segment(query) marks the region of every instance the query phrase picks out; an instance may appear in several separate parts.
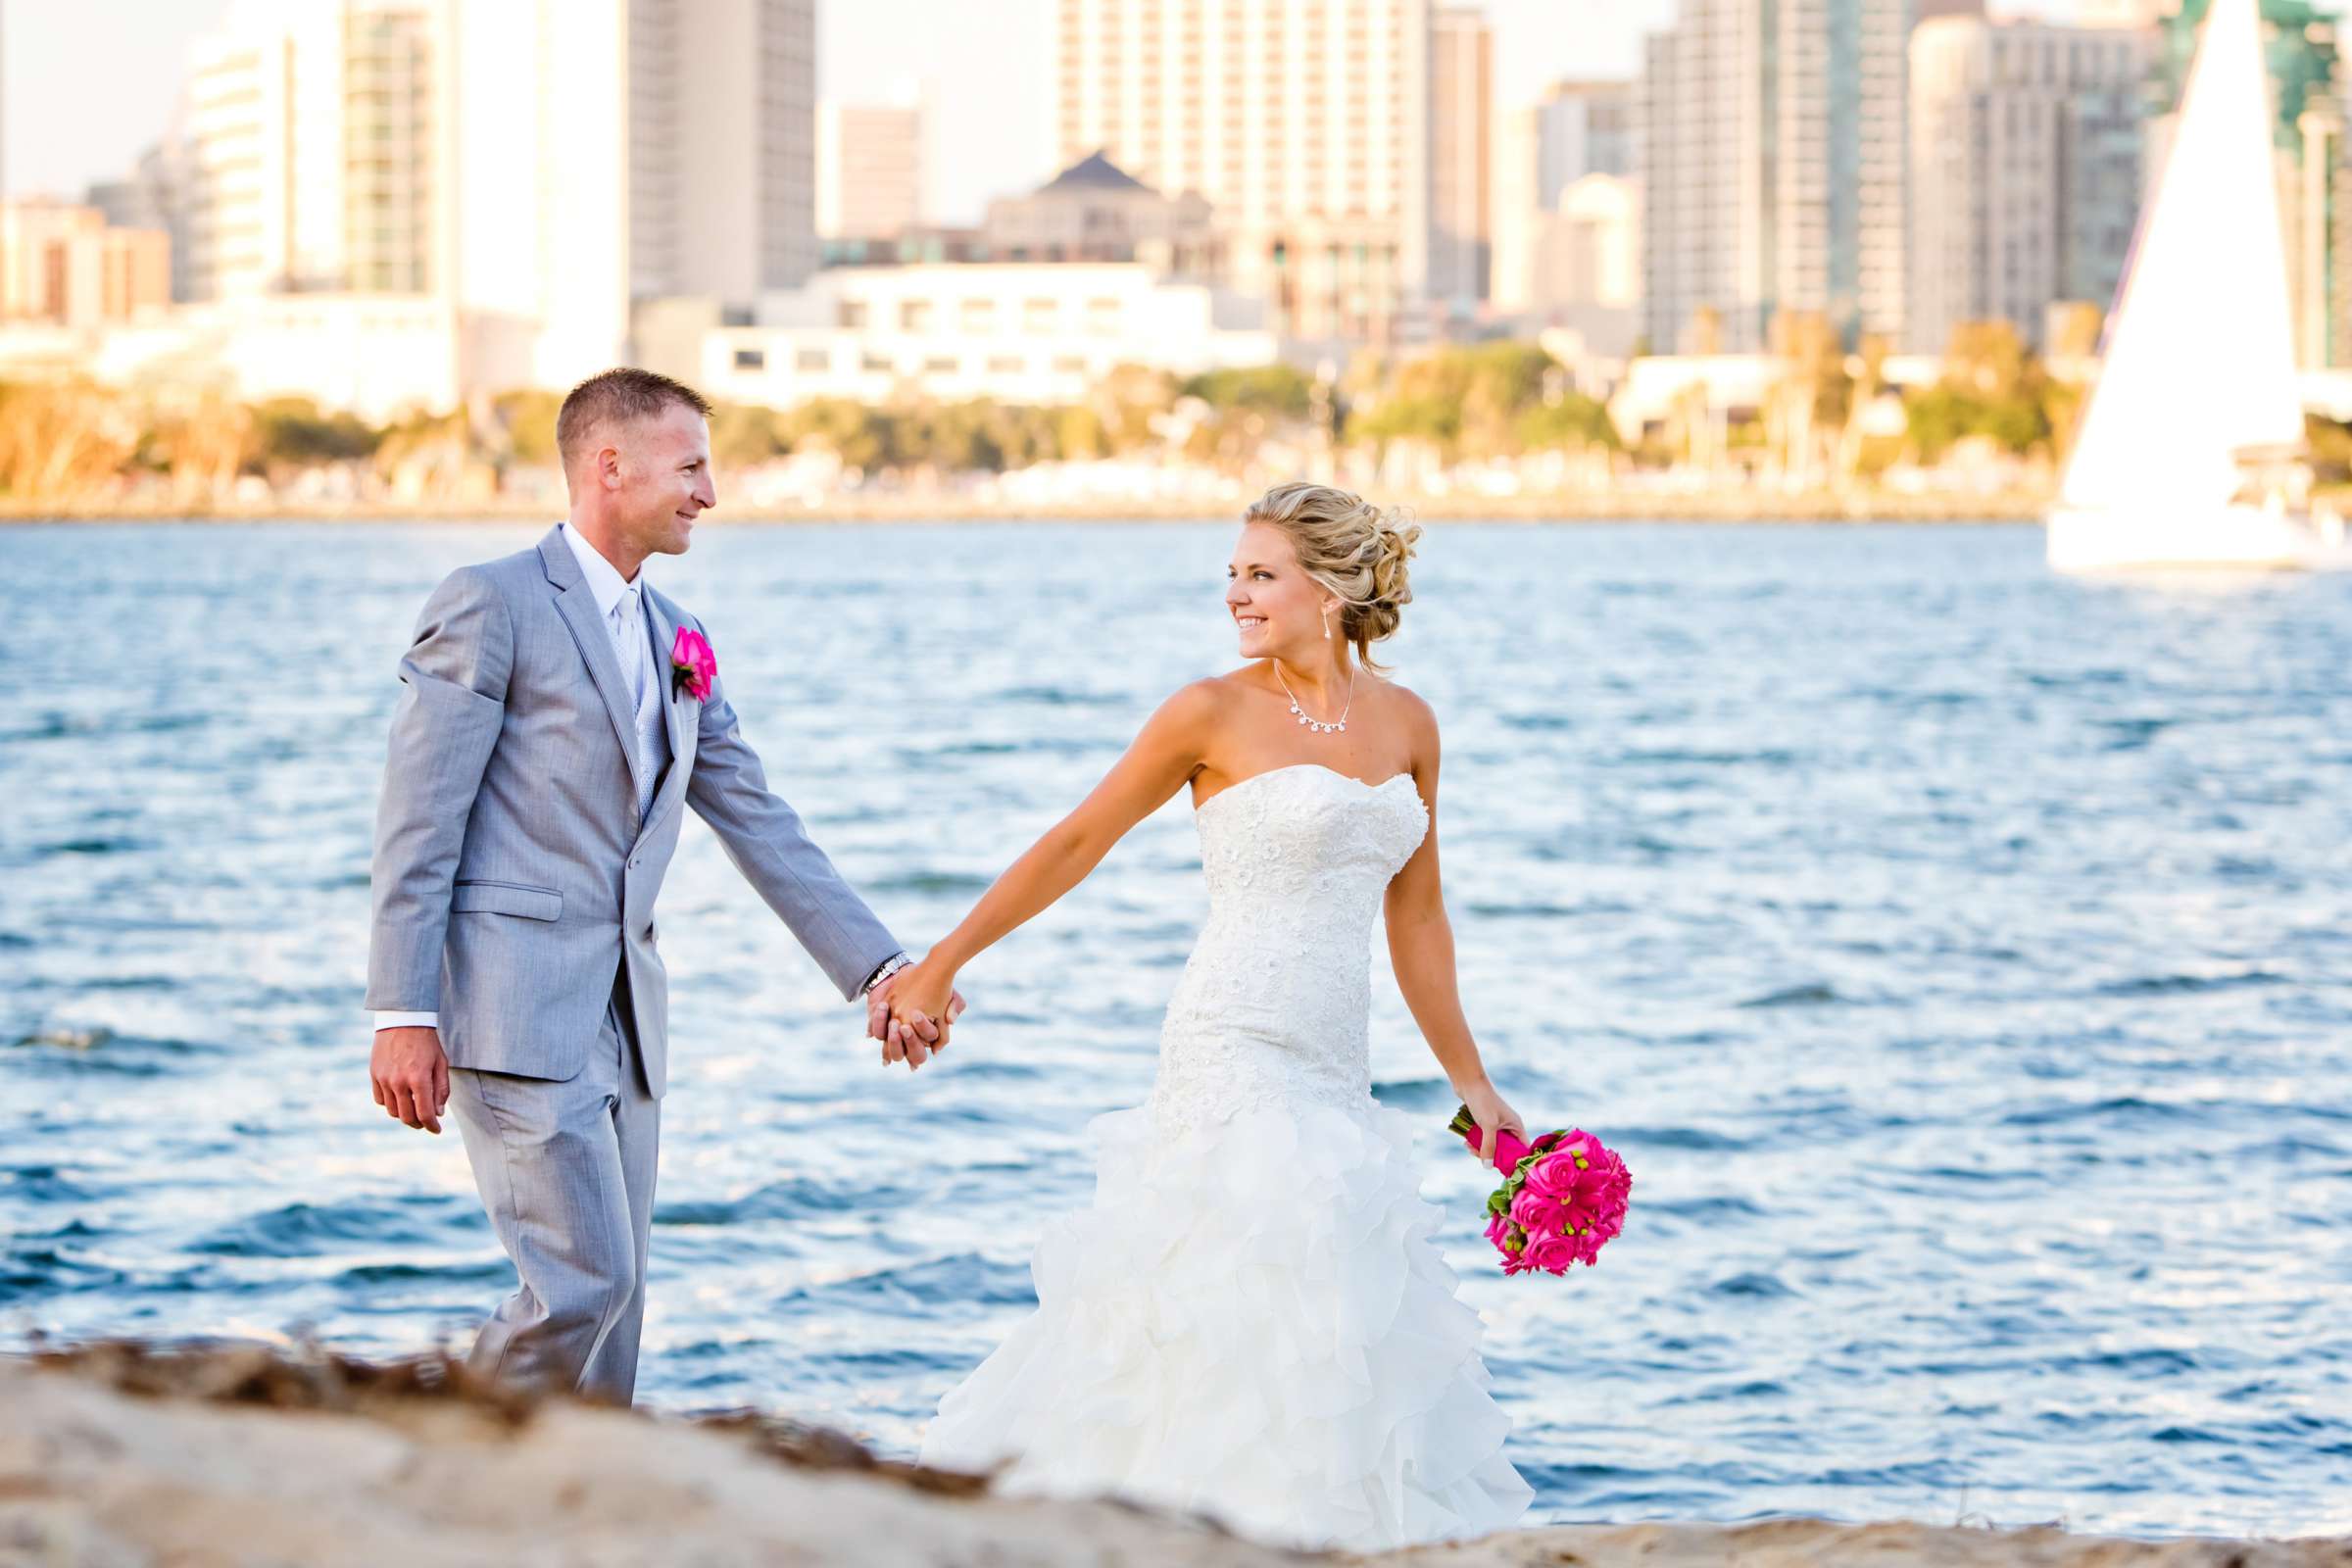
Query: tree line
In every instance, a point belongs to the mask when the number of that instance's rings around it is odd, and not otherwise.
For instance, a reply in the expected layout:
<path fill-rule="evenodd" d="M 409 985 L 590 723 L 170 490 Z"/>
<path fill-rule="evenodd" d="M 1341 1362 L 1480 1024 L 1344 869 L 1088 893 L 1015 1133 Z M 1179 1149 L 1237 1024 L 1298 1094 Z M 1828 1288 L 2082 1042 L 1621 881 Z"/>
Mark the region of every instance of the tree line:
<path fill-rule="evenodd" d="M 1788 315 L 1773 322 L 1773 377 L 1754 408 L 1729 414 L 1701 388 L 1687 388 L 1661 418 L 1628 434 L 1550 352 L 1517 339 L 1451 345 L 1403 358 L 1365 354 L 1327 380 L 1283 363 L 1181 377 L 1137 367 L 1118 368 L 1066 407 L 908 398 L 882 407 L 823 397 L 783 409 L 723 405 L 710 422 L 714 458 L 737 469 L 820 451 L 862 477 L 927 478 L 1005 471 L 1041 463 L 1128 458 L 1181 460 L 1247 476 L 1269 451 L 1293 463 L 1301 451 L 1355 452 L 1379 459 L 1402 444 L 1437 466 L 1510 461 L 1552 452 L 1598 457 L 1605 469 L 1692 467 L 1799 476 L 1831 487 L 1867 482 L 1897 460 L 1933 466 L 1962 444 L 2055 465 L 2080 408 L 2082 388 L 2056 377 L 2004 322 L 1957 329 L 1935 383 L 1890 393 L 1882 344 L 1847 351 L 1819 317 Z M 447 495 L 464 483 L 497 492 L 523 471 L 552 472 L 557 394 L 522 390 L 377 424 L 286 397 L 247 405 L 216 394 L 143 395 L 85 383 L 0 382 L 0 494 L 22 503 L 100 501 L 130 489 L 193 504 L 224 498 L 251 479 L 277 490 L 320 469 L 338 469 L 374 495 Z M 2320 419 L 2312 442 L 2323 481 L 2352 476 L 2352 432 Z M 1892 431 L 1882 415 L 1890 396 L 1901 404 Z"/>

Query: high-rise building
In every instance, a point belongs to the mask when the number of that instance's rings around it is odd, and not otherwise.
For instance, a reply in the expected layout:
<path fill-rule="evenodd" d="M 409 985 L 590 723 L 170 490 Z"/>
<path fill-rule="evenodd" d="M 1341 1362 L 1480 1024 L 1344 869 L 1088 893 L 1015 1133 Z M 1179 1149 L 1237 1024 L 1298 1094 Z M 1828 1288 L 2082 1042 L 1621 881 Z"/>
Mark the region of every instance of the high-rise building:
<path fill-rule="evenodd" d="M 1494 161 L 1495 232 L 1493 305 L 1535 322 L 1577 331 L 1589 352 L 1614 358 L 1630 351 L 1640 333 L 1642 264 L 1640 185 L 1629 173 L 1587 170 L 1544 200 L 1544 150 L 1558 147 L 1557 91 L 1539 104 L 1501 117 Z M 1599 144 L 1605 157 L 1633 154 L 1629 136 L 1615 149 Z M 1551 166 L 1582 167 L 1579 159 Z"/>
<path fill-rule="evenodd" d="M 469 385 L 557 384 L 627 358 L 635 301 L 694 295 L 740 305 L 802 280 L 815 267 L 813 0 L 237 0 L 222 30 L 201 47 L 187 96 L 187 297 L 201 300 L 323 292 L 425 295 L 447 303 L 460 322 L 460 381 Z"/>
<path fill-rule="evenodd" d="M 2006 319 L 2038 348 L 2051 305 L 2077 300 L 2107 308 L 2127 261 L 2139 204 L 2142 97 L 2153 38 L 2145 31 L 1945 18 L 1920 23 L 1912 37 L 1910 70 L 1912 244 L 1906 337 L 1917 352 L 1940 352 L 1957 324 L 1978 320 Z"/>
<path fill-rule="evenodd" d="M 1558 81 L 1532 106 L 1500 117 L 1493 163 L 1494 234 L 1492 296 L 1494 306 L 1580 331 L 1592 351 L 1615 356 L 1627 350 L 1640 329 L 1637 319 L 1641 288 L 1640 187 L 1633 175 L 1637 155 L 1635 85 L 1633 81 Z"/>
<path fill-rule="evenodd" d="M 815 138 L 815 229 L 821 239 L 885 240 L 916 227 L 923 220 L 923 116 L 919 105 L 855 105 L 826 100 L 819 103 Z"/>
<path fill-rule="evenodd" d="M 1101 151 L 1120 168 L 1173 198 L 1197 191 L 1215 209 L 1234 284 L 1270 300 L 1276 329 L 1291 336 L 1375 342 L 1391 341 L 1409 305 L 1425 297 L 1430 277 L 1431 0 L 1057 0 L 1055 139 L 1064 166 Z"/>
<path fill-rule="evenodd" d="M 450 146 L 456 300 L 467 319 L 465 381 L 476 385 L 564 384 L 627 357 L 635 302 L 685 295 L 744 306 L 765 291 L 793 287 L 815 268 L 814 190 L 813 0 L 609 0 L 593 7 L 570 0 L 453 0 Z"/>
<path fill-rule="evenodd" d="M 1727 350 L 1762 349 L 1776 312 L 1821 312 L 1845 335 L 1899 332 L 1904 298 L 1906 46 L 1914 0 L 1683 0 L 1677 22 L 1647 38 L 1636 121 L 1643 219 L 1645 331 L 1660 353 L 1688 340 L 1698 322 Z"/>
<path fill-rule="evenodd" d="M 1469 315 L 1490 293 L 1493 239 L 1492 141 L 1493 31 L 1482 12 L 1472 7 L 1443 6 L 1433 14 L 1430 46 L 1431 180 L 1430 297 L 1457 315 Z"/>
<path fill-rule="evenodd" d="M 340 54 L 342 70 L 341 255 L 326 274 L 347 290 L 424 294 L 440 281 L 440 162 L 439 20 L 433 7 L 420 3 L 345 6 Z"/>
<path fill-rule="evenodd" d="M 1636 84 L 1631 81 L 1560 81 L 1544 92 L 1535 108 L 1537 201 L 1545 208 L 1555 207 L 1567 186 L 1589 174 L 1631 175 L 1635 168 Z"/>
<path fill-rule="evenodd" d="M 625 30 L 628 113 L 621 130 L 627 147 L 631 295 L 638 298 L 693 294 L 746 303 L 761 291 L 793 287 L 817 266 L 814 218 L 814 0 L 629 0 L 614 23 Z M 561 10 L 566 27 L 583 9 L 567 0 L 537 0 L 542 9 Z"/>
<path fill-rule="evenodd" d="M 441 242 L 435 78 L 442 0 L 240 0 L 222 30 L 200 44 L 188 94 L 186 136 L 190 163 L 185 291 L 193 299 L 249 297 L 271 292 L 330 290 L 423 292 L 435 287 Z"/>
<path fill-rule="evenodd" d="M 259 293 L 283 284 L 291 270 L 287 163 L 292 143 L 287 84 L 291 69 L 289 42 L 281 31 L 250 28 L 209 39 L 199 46 L 186 94 L 194 190 L 189 230 L 188 285 L 191 298 L 205 300 Z"/>

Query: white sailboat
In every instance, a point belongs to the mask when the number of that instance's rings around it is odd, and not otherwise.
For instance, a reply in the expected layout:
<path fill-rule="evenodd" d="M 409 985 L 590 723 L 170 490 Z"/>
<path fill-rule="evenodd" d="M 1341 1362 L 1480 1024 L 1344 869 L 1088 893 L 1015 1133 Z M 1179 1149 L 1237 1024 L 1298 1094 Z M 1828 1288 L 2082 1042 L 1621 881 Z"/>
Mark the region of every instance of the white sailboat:
<path fill-rule="evenodd" d="M 2212 0 L 2188 77 L 2169 158 L 2140 223 L 2096 381 L 2047 528 L 2047 560 L 2064 571 L 2162 566 L 2352 567 L 2340 515 L 2309 505 L 2303 419 L 2295 370 L 2284 248 L 2274 168 L 2269 75 L 2262 55 L 2257 0 Z"/>

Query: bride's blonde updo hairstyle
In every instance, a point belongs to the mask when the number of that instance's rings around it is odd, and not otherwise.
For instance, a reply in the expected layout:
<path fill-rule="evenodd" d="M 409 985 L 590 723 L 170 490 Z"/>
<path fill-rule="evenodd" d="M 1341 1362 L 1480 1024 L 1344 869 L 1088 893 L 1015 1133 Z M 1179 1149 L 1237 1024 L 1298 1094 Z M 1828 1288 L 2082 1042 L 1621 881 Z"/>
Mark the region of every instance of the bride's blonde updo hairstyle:
<path fill-rule="evenodd" d="M 1369 644 L 1391 637 L 1399 625 L 1401 607 L 1411 601 L 1408 564 L 1422 528 L 1404 521 L 1399 511 L 1379 509 L 1356 495 L 1326 485 L 1300 481 L 1275 486 L 1249 508 L 1243 522 L 1278 527 L 1290 537 L 1300 566 L 1311 579 L 1344 602 L 1340 629 L 1368 670 L 1384 668 L 1369 656 Z"/>

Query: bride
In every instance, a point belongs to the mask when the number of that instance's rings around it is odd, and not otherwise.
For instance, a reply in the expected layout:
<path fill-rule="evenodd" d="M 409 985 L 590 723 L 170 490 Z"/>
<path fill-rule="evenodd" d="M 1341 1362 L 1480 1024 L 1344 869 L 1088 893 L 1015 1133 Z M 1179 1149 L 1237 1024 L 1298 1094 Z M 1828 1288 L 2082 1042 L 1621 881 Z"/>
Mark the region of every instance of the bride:
<path fill-rule="evenodd" d="M 921 1451 L 925 1464 L 980 1470 L 1004 1462 L 1003 1491 L 1118 1494 L 1213 1515 L 1236 1529 L 1290 1544 L 1368 1549 L 1487 1532 L 1515 1522 L 1532 1494 L 1500 1450 L 1508 1428 L 1479 1355 L 1480 1324 L 1430 1239 L 1441 1212 L 1419 1199 L 1408 1119 L 1372 1100 L 1368 1050 L 1369 934 L 1383 912 L 1398 987 L 1439 1063 L 1477 1120 L 1490 1159 L 1496 1128 L 1526 1129 L 1489 1081 L 1459 1004 L 1434 829 L 1440 734 L 1427 703 L 1378 675 L 1367 646 L 1397 628 L 1417 530 L 1332 487 L 1297 482 L 1272 489 L 1248 511 L 1224 596 L 1248 665 L 1181 689 L 1158 709 L 1099 787 L 1004 871 L 952 934 L 900 978 L 890 1007 L 896 1025 L 944 1017 L 958 970 L 1074 887 L 1129 829 L 1189 783 L 1210 899 L 1209 916 L 1166 1012 L 1155 1086 L 1146 1105 L 1095 1118 L 1099 1185 L 1094 1206 L 1051 1224 L 1032 1258 L 1039 1306 L 942 1404 Z"/>

